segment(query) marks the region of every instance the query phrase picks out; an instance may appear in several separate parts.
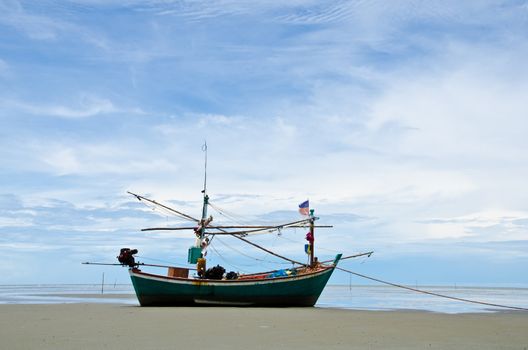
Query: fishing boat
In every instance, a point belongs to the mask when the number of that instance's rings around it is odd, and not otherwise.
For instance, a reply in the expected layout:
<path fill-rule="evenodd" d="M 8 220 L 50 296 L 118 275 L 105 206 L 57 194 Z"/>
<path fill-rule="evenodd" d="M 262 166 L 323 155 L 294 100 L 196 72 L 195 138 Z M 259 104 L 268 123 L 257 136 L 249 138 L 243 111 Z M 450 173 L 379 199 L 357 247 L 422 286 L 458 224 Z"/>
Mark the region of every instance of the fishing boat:
<path fill-rule="evenodd" d="M 179 227 L 163 227 L 145 228 L 141 231 L 178 230 L 189 230 L 194 234 L 195 242 L 188 250 L 188 262 L 192 267 L 156 265 L 136 262 L 137 249 L 121 248 L 118 258 L 119 265 L 128 266 L 132 283 L 141 306 L 182 306 L 205 305 L 257 306 L 286 306 L 309 307 L 316 303 L 342 256 L 338 254 L 332 259 L 320 262 L 314 254 L 315 228 L 321 227 L 328 228 L 333 226 L 315 225 L 317 218 L 314 214 L 314 210 L 309 208 L 309 202 L 305 201 L 298 207 L 303 219 L 278 225 L 252 225 L 214 226 L 212 216 L 208 216 L 208 208 L 211 204 L 207 192 L 207 149 L 205 148 L 205 170 L 201 218 L 198 219 L 152 199 L 130 192 L 138 200 L 150 206 L 156 207 L 192 222 L 193 226 Z M 256 273 L 242 274 L 233 271 L 226 273 L 225 269 L 219 265 L 207 269 L 206 250 L 217 235 L 233 237 L 267 253 L 291 263 L 291 268 Z M 305 250 L 308 255 L 307 262 L 303 263 L 276 253 L 257 244 L 248 239 L 248 235 L 280 231 L 289 228 L 307 228 Z M 160 274 L 144 271 L 151 266 L 166 268 L 166 273 Z"/>
<path fill-rule="evenodd" d="M 329 265 L 296 269 L 291 271 L 291 275 L 282 276 L 276 271 L 239 276 L 238 279 L 229 280 L 225 279 L 217 280 L 213 279 L 164 276 L 146 273 L 136 268 L 130 268 L 130 274 L 135 291 L 141 306 L 181 306 L 204 305 L 249 306 L 313 306 L 317 301 L 333 271 L 340 257 L 339 254 L 333 263 Z"/>
<path fill-rule="evenodd" d="M 213 226 L 211 216 L 207 219 L 207 207 L 209 203 L 209 198 L 204 188 L 202 215 L 200 221 L 178 211 L 179 215 L 197 222 L 197 227 L 177 227 L 171 228 L 163 227 L 142 229 L 146 231 L 159 230 L 193 230 L 196 237 L 195 245 L 188 249 L 188 263 L 197 264 L 195 268 L 167 266 L 167 275 L 153 274 L 142 270 L 144 266 L 162 266 L 136 263 L 134 257 L 138 250 L 122 248 L 118 259 L 121 264 L 129 266 L 129 272 L 140 306 L 181 306 L 204 305 L 259 306 L 314 306 L 342 256 L 338 254 L 332 261 L 319 262 L 314 255 L 314 231 L 316 218 L 312 209 L 307 218 L 284 224 L 272 226 Z M 247 274 L 230 273 L 224 274 L 225 270 L 218 265 L 206 270 L 205 251 L 215 235 L 229 235 L 292 263 L 294 268 Z M 264 231 L 268 232 L 295 227 L 308 227 L 306 250 L 310 257 L 308 263 L 302 263 L 275 253 L 248 240 L 247 235 Z M 142 196 L 132 193 L 138 200 L 162 207 L 167 210 L 174 211 L 174 209 Z M 195 276 L 190 276 L 190 271 L 195 272 Z"/>

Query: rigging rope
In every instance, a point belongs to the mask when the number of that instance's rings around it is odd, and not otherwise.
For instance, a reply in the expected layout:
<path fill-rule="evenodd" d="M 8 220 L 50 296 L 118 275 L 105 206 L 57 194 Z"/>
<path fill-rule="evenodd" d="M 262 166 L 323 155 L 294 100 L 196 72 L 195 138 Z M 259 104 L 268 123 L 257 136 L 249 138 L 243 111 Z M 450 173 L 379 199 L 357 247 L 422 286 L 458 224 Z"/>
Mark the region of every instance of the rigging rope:
<path fill-rule="evenodd" d="M 251 221 L 243 219 L 245 218 L 232 212 L 230 212 L 224 209 L 219 207 L 213 203 L 209 202 L 208 205 L 215 210 L 219 214 L 227 219 L 239 224 L 249 223 Z"/>
<path fill-rule="evenodd" d="M 161 207 L 157 207 L 153 205 L 148 204 L 146 205 L 152 209 L 152 210 L 161 213 L 159 214 L 164 214 L 167 218 L 168 220 L 168 216 L 175 216 L 181 219 L 193 222 L 195 221 L 189 219 L 185 217 L 172 212 Z"/>
<path fill-rule="evenodd" d="M 239 254 L 251 259 L 262 262 L 269 263 L 288 264 L 290 263 L 283 263 L 267 260 L 254 257 L 251 256 L 242 252 L 239 250 L 227 244 L 219 239 L 217 239 L 217 241 L 226 247 L 238 253 Z"/>
<path fill-rule="evenodd" d="M 296 261 L 286 257 L 273 252 L 248 240 L 237 235 L 230 235 L 249 244 L 270 254 L 295 264 L 306 266 L 306 264 Z"/>
<path fill-rule="evenodd" d="M 212 246 L 211 247 L 211 248 L 218 256 L 221 259 L 227 264 L 237 269 L 239 273 L 240 272 L 247 273 L 247 271 L 243 271 L 245 270 L 239 268 L 239 266 L 235 265 L 230 262 L 225 258 Z"/>
<path fill-rule="evenodd" d="M 335 268 L 353 275 L 391 286 L 408 290 L 415 292 L 444 298 L 459 301 L 477 304 L 517 310 L 528 311 L 528 308 L 518 307 L 485 302 L 455 297 L 437 293 L 423 290 L 402 285 L 393 283 L 376 278 L 361 274 L 353 271 L 338 267 Z"/>
<path fill-rule="evenodd" d="M 191 221 L 198 222 L 200 221 L 186 214 L 160 203 L 156 201 L 128 191 L 127 192 L 135 197 L 140 201 L 146 204 L 149 203 L 154 205 L 158 208 L 164 208 L 162 209 L 167 210 L 172 214 Z"/>
<path fill-rule="evenodd" d="M 165 263 L 170 264 L 172 265 L 177 263 L 171 261 L 160 259 L 159 259 L 137 255 L 136 254 L 136 258 L 141 259 L 143 259 L 155 261 Z"/>

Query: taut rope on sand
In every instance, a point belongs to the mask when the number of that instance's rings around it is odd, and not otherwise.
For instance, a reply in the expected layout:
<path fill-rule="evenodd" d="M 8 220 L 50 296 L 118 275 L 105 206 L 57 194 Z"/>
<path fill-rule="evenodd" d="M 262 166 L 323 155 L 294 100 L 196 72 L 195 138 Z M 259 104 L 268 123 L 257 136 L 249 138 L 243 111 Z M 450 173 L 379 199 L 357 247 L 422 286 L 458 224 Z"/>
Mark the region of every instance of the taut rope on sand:
<path fill-rule="evenodd" d="M 365 275 L 349 270 L 338 267 L 336 269 L 367 279 L 378 282 L 384 284 L 420 293 L 459 301 L 477 304 L 497 307 L 511 309 L 515 310 L 528 311 L 528 308 L 512 306 L 490 303 L 479 301 L 467 299 L 450 296 L 428 291 L 423 290 L 402 285 L 393 283 L 376 278 Z"/>

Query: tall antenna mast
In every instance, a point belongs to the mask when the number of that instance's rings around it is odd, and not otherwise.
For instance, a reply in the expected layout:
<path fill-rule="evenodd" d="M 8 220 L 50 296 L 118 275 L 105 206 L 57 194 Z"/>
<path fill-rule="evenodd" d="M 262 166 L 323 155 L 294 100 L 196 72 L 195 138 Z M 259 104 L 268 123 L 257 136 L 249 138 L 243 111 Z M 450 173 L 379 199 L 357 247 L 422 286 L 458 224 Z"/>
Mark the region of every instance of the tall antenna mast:
<path fill-rule="evenodd" d="M 207 176 L 207 144 L 205 140 L 203 147 L 202 145 L 202 150 L 205 154 L 205 160 L 204 177 L 204 187 L 202 192 L 203 192 L 205 196 L 206 192 Z"/>
<path fill-rule="evenodd" d="M 202 150 L 205 154 L 204 180 L 204 187 L 202 191 L 203 195 L 204 195 L 203 199 L 202 218 L 201 222 L 200 239 L 204 239 L 203 238 L 205 234 L 205 229 L 207 217 L 207 207 L 209 198 L 206 192 L 207 178 L 207 144 L 205 140 L 203 147 L 202 145 Z"/>

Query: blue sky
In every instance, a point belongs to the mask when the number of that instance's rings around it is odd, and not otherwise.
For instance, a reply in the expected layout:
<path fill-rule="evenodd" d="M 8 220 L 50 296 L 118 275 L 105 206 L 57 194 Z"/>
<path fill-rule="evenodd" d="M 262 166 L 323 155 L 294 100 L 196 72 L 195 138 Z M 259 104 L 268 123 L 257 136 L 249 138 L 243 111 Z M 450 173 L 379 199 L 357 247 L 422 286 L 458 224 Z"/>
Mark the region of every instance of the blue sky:
<path fill-rule="evenodd" d="M 143 227 L 180 224 L 174 219 L 148 209 L 126 194 L 127 190 L 147 195 L 199 217 L 203 168 L 202 144 L 206 139 L 209 146 L 209 192 L 214 204 L 240 216 L 240 221 L 277 222 L 297 219 L 296 206 L 308 197 L 323 222 L 335 224 L 335 229 L 317 232 L 318 255 L 322 258 L 374 249 L 372 258 L 346 262 L 344 267 L 397 282 L 429 284 L 471 284 L 528 285 L 528 197 L 527 114 L 528 78 L 528 2 L 524 1 L 263 1 L 113 1 L 109 0 L 15 1 L 0 1 L 0 160 L 0 283 L 77 283 L 98 281 L 102 272 L 119 282 L 128 282 L 126 270 L 80 266 L 84 260 L 113 262 L 120 247 L 135 246 L 143 257 L 183 264 L 192 238 L 184 233 L 140 233 Z M 282 266 L 260 261 L 273 259 L 227 238 L 219 239 L 209 261 L 240 271 Z M 302 260 L 303 230 L 253 238 L 262 244 Z M 333 283 L 349 283 L 348 276 L 336 273 Z M 226 222 L 222 216 L 212 212 L 216 223 Z M 261 259 L 251 261 L 239 252 Z"/>

